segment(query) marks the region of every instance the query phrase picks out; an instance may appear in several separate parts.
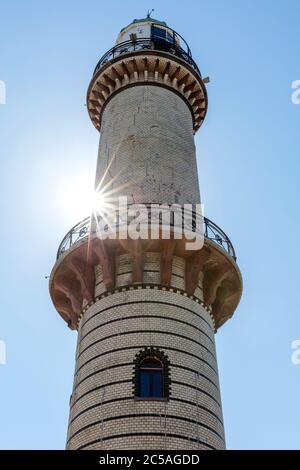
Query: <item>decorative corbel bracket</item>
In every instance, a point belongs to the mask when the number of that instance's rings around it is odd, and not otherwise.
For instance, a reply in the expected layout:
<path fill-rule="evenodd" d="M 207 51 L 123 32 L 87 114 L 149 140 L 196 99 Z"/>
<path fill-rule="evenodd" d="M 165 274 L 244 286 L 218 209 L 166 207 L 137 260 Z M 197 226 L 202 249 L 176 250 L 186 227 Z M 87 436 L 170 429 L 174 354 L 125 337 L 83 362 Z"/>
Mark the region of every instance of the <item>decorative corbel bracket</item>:
<path fill-rule="evenodd" d="M 210 249 L 204 246 L 201 250 L 192 255 L 186 260 L 185 275 L 185 289 L 188 295 L 193 295 L 198 284 L 199 276 L 200 272 L 204 270 L 204 266 L 210 256 Z"/>

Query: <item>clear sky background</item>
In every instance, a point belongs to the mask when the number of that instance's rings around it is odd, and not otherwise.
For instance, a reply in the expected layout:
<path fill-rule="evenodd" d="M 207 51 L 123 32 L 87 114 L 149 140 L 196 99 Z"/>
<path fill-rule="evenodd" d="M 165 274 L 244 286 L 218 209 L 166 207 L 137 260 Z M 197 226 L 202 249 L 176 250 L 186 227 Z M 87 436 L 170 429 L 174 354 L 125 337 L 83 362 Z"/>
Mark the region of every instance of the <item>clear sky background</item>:
<path fill-rule="evenodd" d="M 50 273 L 60 241 L 69 229 L 88 214 L 88 209 L 75 203 L 74 188 L 84 192 L 87 182 L 93 183 L 99 135 L 90 121 L 85 106 L 86 91 L 94 68 L 101 55 L 112 47 L 120 29 L 136 18 L 144 17 L 148 8 L 155 8 L 154 17 L 166 21 L 186 39 L 203 75 L 212 78 L 208 88 L 209 108 L 206 120 L 196 137 L 197 155 L 201 191 L 206 214 L 228 234 L 235 246 L 244 281 L 243 298 L 233 319 L 220 329 L 216 336 L 227 445 L 229 449 L 300 449 L 300 367 L 291 363 L 291 341 L 300 339 L 299 254 L 299 184 L 300 107 L 291 103 L 291 82 L 300 78 L 299 35 L 300 2 L 296 0 L 262 0 L 158 1 L 42 0 L 0 0 L 0 79 L 7 83 L 6 105 L 0 105 L 1 251 L 0 276 L 1 293 L 0 336 L 7 346 L 7 365 L 0 365 L 0 449 L 64 449 L 68 416 L 68 404 L 73 380 L 76 333 L 70 331 L 51 305 L 46 277 Z"/>

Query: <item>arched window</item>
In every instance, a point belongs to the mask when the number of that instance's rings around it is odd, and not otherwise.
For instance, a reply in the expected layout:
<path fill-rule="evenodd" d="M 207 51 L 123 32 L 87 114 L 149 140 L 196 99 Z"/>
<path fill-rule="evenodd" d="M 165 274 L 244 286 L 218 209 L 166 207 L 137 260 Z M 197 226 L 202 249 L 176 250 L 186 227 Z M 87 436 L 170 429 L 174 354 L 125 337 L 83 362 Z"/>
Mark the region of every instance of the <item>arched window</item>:
<path fill-rule="evenodd" d="M 142 397 L 163 397 L 163 366 L 160 361 L 155 358 L 146 358 L 141 362 L 139 370 L 139 395 Z"/>
<path fill-rule="evenodd" d="M 168 399 L 170 392 L 169 363 L 168 359 L 164 353 L 155 348 L 147 348 L 138 354 L 135 359 L 135 370 L 133 382 L 135 386 L 135 397 L 139 399 Z"/>

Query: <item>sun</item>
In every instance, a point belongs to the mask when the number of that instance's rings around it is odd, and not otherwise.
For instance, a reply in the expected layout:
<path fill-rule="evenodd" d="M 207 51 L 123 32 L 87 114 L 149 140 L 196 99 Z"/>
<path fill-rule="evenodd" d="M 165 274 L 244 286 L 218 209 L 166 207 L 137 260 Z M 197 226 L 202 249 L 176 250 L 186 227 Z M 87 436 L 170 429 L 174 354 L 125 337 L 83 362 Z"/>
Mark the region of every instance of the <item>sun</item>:
<path fill-rule="evenodd" d="M 106 208 L 108 204 L 107 198 L 103 192 L 99 191 L 98 192 L 94 190 L 91 195 L 91 202 L 90 200 L 91 206 L 91 210 L 95 215 L 100 214 L 105 211 Z"/>
<path fill-rule="evenodd" d="M 66 213 L 74 219 L 79 221 L 95 212 L 101 212 L 105 206 L 105 197 L 102 191 L 95 192 L 94 187 L 94 180 L 87 174 L 83 174 L 81 175 L 73 176 L 64 180 L 63 182 L 61 194 L 61 205 L 64 213 Z"/>

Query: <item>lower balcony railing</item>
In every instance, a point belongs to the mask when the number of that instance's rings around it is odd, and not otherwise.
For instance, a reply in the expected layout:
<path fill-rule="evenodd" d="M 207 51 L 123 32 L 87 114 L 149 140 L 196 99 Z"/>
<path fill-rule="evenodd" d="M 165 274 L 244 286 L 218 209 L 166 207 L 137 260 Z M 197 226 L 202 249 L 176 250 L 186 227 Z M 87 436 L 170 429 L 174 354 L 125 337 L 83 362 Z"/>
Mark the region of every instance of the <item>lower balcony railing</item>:
<path fill-rule="evenodd" d="M 57 254 L 57 259 L 72 247 L 90 235 L 95 237 L 97 233 L 96 223 L 91 225 L 91 217 L 87 217 L 72 228 L 63 239 L 59 246 Z M 213 222 L 209 219 L 201 216 L 201 233 L 203 233 L 205 239 L 209 240 L 215 243 L 225 251 L 236 261 L 236 257 L 234 248 L 228 236 Z M 192 211 L 189 218 L 190 222 L 190 231 L 199 233 L 199 215 Z M 175 228 L 179 226 L 178 222 L 178 215 L 170 210 L 170 226 Z M 102 218 L 102 226 L 104 226 L 104 230 L 109 230 L 108 225 L 103 224 L 103 218 L 98 215 L 98 223 Z M 155 224 L 159 220 L 159 225 L 165 225 L 160 215 L 159 219 L 155 218 Z M 150 224 L 153 219 L 151 210 L 148 213 L 148 220 Z M 183 216 L 179 221 L 182 221 L 182 229 L 184 228 L 185 216 Z M 118 222 L 115 226 L 120 226 L 122 222 Z"/>

